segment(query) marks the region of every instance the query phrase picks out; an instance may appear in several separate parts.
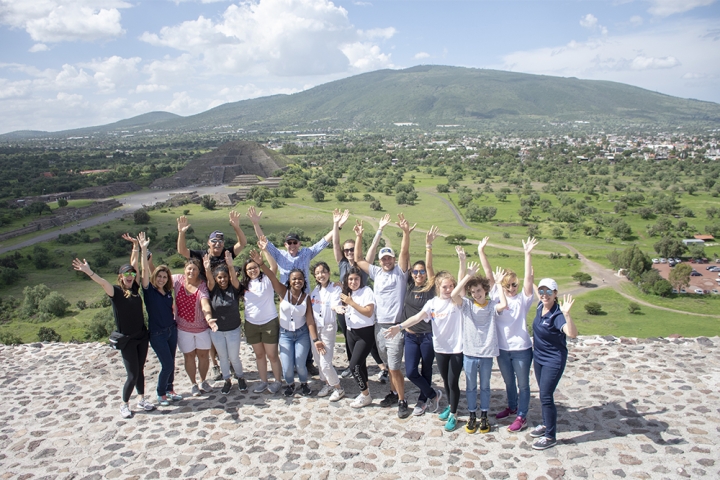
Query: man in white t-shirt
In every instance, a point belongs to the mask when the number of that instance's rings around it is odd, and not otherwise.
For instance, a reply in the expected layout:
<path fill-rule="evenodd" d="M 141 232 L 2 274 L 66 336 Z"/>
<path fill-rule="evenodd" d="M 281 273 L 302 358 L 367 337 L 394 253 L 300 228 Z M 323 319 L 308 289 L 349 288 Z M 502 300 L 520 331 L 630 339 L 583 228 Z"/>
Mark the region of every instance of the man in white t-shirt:
<path fill-rule="evenodd" d="M 383 407 L 389 407 L 398 404 L 398 415 L 404 418 L 408 409 L 404 393 L 404 375 L 402 371 L 402 360 L 404 349 L 404 335 L 397 335 L 391 339 L 386 339 L 384 334 L 387 329 L 402 321 L 402 313 L 409 272 L 409 256 L 410 234 L 414 229 L 416 225 L 411 226 L 401 213 L 399 216 L 398 226 L 403 232 L 399 257 L 397 262 L 393 248 L 385 247 L 379 250 L 378 257 L 381 267 L 369 264 L 362 256 L 362 236 L 363 232 L 362 223 L 358 222 L 354 229 L 356 234 L 355 251 L 355 261 L 360 269 L 366 272 L 374 282 L 374 293 L 376 301 L 375 311 L 377 320 L 376 329 L 376 342 L 381 357 L 388 367 L 390 374 L 391 392 L 379 403 Z"/>

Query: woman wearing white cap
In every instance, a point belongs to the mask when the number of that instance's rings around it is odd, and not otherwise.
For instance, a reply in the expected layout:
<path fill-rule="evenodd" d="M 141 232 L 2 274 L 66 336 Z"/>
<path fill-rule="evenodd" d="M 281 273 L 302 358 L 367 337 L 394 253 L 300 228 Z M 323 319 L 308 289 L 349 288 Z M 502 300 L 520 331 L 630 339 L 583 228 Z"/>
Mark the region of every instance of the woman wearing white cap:
<path fill-rule="evenodd" d="M 571 295 L 564 295 L 562 302 L 558 302 L 557 291 L 558 285 L 553 279 L 545 278 L 539 282 L 538 291 L 540 299 L 533 325 L 534 357 L 534 367 L 536 379 L 539 387 L 539 395 L 542 407 L 543 423 L 531 431 L 530 435 L 538 440 L 532 445 L 533 449 L 542 450 L 555 446 L 556 438 L 557 410 L 554 401 L 554 392 L 562 376 L 567 360 L 568 352 L 566 344 L 566 337 L 575 338 L 578 333 L 577 329 L 570 316 L 570 310 L 574 301 Z"/>

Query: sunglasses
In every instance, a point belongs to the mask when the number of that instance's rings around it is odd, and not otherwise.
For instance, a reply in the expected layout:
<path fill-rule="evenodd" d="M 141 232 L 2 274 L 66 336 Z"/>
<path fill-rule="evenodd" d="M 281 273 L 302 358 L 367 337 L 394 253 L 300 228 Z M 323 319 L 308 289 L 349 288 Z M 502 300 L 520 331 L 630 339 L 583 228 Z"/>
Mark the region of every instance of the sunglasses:
<path fill-rule="evenodd" d="M 345 251 L 343 252 L 348 253 L 352 253 L 354 252 L 354 248 L 348 248 L 343 250 Z"/>
<path fill-rule="evenodd" d="M 415 275 L 424 275 L 426 274 L 426 270 L 422 269 L 424 270 L 412 270 L 412 274 Z"/>
<path fill-rule="evenodd" d="M 553 294 L 555 292 L 551 289 L 549 289 L 539 288 L 538 291 L 539 295 L 547 295 L 549 296 Z"/>
<path fill-rule="evenodd" d="M 512 283 L 507 285 L 505 288 L 507 289 L 511 288 L 515 288 L 518 287 L 518 283 L 516 282 L 517 283 Z"/>
<path fill-rule="evenodd" d="M 211 242 L 209 243 L 216 244 L 224 243 L 224 240 L 214 239 L 209 241 Z"/>
<path fill-rule="evenodd" d="M 122 273 L 123 277 L 136 277 L 137 274 L 134 272 L 126 272 Z"/>
<path fill-rule="evenodd" d="M 259 267 L 249 267 L 245 270 L 248 271 L 248 272 L 251 271 L 259 270 Z"/>
<path fill-rule="evenodd" d="M 294 240 L 287 240 L 285 243 L 289 245 L 295 245 L 299 243 L 298 241 Z"/>

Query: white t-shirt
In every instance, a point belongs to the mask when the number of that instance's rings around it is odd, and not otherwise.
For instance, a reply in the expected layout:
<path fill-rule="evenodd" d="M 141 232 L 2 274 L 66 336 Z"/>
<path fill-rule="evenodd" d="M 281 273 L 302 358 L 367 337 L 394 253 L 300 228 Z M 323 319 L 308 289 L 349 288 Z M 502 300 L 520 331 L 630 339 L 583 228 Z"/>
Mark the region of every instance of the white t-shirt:
<path fill-rule="evenodd" d="M 336 314 L 332 309 L 332 307 L 341 305 L 340 295 L 343 289 L 330 282 L 326 288 L 321 288 L 320 284 L 314 288 L 310 295 L 315 323 L 319 329 L 328 324 L 336 323 Z"/>
<path fill-rule="evenodd" d="M 356 309 L 349 305 L 347 306 L 347 310 L 345 316 L 347 328 L 349 330 L 373 326 L 375 322 L 375 311 L 377 308 L 375 297 L 373 290 L 369 287 L 365 286 L 353 292 L 351 296 L 354 302 L 363 307 L 373 303 L 376 307 L 371 316 L 365 316 L 359 313 Z"/>
<path fill-rule="evenodd" d="M 306 324 L 307 296 L 301 293 L 302 302 L 298 303 L 293 303 L 292 296 L 289 289 L 281 300 L 280 305 L 279 323 L 280 327 L 288 331 L 295 331 Z"/>
<path fill-rule="evenodd" d="M 451 354 L 463 353 L 463 320 L 461 307 L 455 305 L 450 298 L 446 300 L 439 297 L 434 297 L 423 306 L 422 311 L 430 316 L 424 320 L 427 322 L 432 322 L 433 344 L 436 353 Z"/>
<path fill-rule="evenodd" d="M 394 324 L 399 323 L 403 320 L 402 315 L 409 271 L 403 272 L 397 264 L 389 273 L 380 267 L 374 265 L 370 265 L 369 270 L 369 276 L 374 282 L 374 293 L 377 301 L 375 310 L 376 314 L 377 322 L 381 324 Z"/>
<path fill-rule="evenodd" d="M 519 290 L 517 294 L 513 297 L 506 296 L 508 305 L 508 309 L 495 316 L 498 345 L 500 350 L 511 351 L 525 350 L 531 348 L 532 344 L 527 329 L 526 317 L 533 302 L 533 296 L 526 296 L 523 290 Z M 497 289 L 502 288 L 497 282 L 490 291 L 490 298 L 497 299 L 499 294 Z"/>
<path fill-rule="evenodd" d="M 274 292 L 271 281 L 267 276 L 263 275 L 262 280 L 254 279 L 249 282 L 248 289 L 244 292 L 245 314 L 245 318 L 247 322 L 256 325 L 263 325 L 278 316 L 274 298 Z"/>

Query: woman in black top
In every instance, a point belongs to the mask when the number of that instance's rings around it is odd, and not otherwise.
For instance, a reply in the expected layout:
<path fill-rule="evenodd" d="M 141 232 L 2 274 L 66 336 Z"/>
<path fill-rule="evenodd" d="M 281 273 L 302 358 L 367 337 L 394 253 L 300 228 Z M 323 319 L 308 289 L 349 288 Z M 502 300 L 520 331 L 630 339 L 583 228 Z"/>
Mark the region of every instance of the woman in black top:
<path fill-rule="evenodd" d="M 137 269 L 138 252 L 134 246 L 131 259 L 132 265 L 128 264 L 120 267 L 117 279 L 118 285 L 113 285 L 93 272 L 86 260 L 74 259 L 72 263 L 74 269 L 83 272 L 100 285 L 111 299 L 116 328 L 119 333 L 130 337 L 126 344 L 121 351 L 122 358 L 127 374 L 127 378 L 122 393 L 122 403 L 120 411 L 123 418 L 131 418 L 133 414 L 128 403 L 134 387 L 139 395 L 137 407 L 142 410 L 149 411 L 154 410 L 155 406 L 144 398 L 144 365 L 147 357 L 149 341 L 143 313 L 143 304 L 139 294 L 139 287 Z"/>
<path fill-rule="evenodd" d="M 207 254 L 203 257 L 211 305 L 212 317 L 208 322 L 211 329 L 210 335 L 219 359 L 222 376 L 225 382 L 221 394 L 229 394 L 232 385 L 230 368 L 231 364 L 238 380 L 238 389 L 242 392 L 247 391 L 247 384 L 243 376 L 243 370 L 240 355 L 241 334 L 240 329 L 241 320 L 239 310 L 239 299 L 243 296 L 244 290 L 241 286 L 233 267 L 233 259 L 230 251 L 225 251 L 225 264 L 217 265 L 211 272 L 211 257 Z"/>
<path fill-rule="evenodd" d="M 423 415 L 428 407 L 432 413 L 437 411 L 442 392 L 432 387 L 432 367 L 435 356 L 433 345 L 431 322 L 421 322 L 406 330 L 404 343 L 406 375 L 421 391 L 416 405 L 412 411 L 412 415 L 417 416 Z M 438 233 L 438 228 L 433 225 L 426 235 L 426 260 L 413 263 L 405 297 L 402 321 L 406 320 L 419 312 L 428 300 L 436 296 L 434 287 L 427 289 L 428 279 L 433 278 L 434 274 L 432 259 L 432 244 Z M 406 418 L 411 413 L 406 402 L 399 407 L 398 414 L 399 418 Z M 419 364 L 422 359 L 422 370 L 420 371 Z"/>

